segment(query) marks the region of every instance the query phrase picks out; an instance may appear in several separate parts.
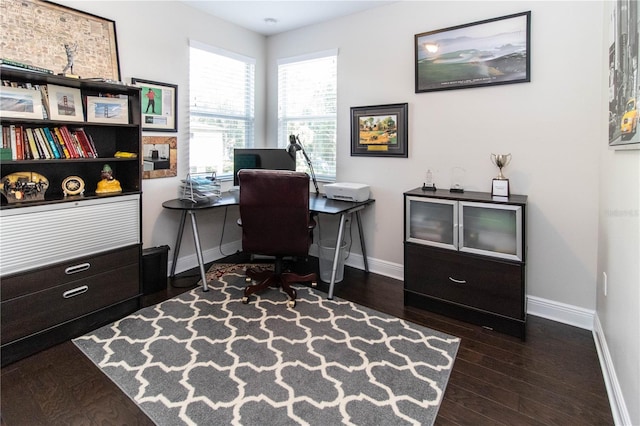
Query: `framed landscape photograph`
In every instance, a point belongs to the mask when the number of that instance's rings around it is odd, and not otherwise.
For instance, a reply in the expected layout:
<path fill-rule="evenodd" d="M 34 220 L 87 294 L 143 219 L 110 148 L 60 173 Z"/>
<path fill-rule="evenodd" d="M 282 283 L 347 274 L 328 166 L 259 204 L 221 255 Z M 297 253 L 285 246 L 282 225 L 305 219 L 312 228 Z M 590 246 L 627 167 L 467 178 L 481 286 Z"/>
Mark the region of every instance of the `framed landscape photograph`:
<path fill-rule="evenodd" d="M 415 93 L 507 84 L 530 82 L 530 23 L 531 11 L 520 13 L 414 35 L 415 49 Z"/>
<path fill-rule="evenodd" d="M 87 96 L 87 122 L 105 123 L 128 124 L 129 122 L 128 99 L 115 98 L 109 97 L 103 97 Z"/>
<path fill-rule="evenodd" d="M 351 156 L 401 157 L 408 158 L 408 103 L 358 107 L 351 107 Z"/>
<path fill-rule="evenodd" d="M 43 119 L 42 101 L 41 92 L 38 90 L 2 86 L 0 89 L 0 117 L 39 119 Z"/>
<path fill-rule="evenodd" d="M 132 84 L 141 88 L 141 116 L 142 130 L 149 131 L 160 131 L 173 132 L 177 131 L 177 85 L 133 78 L 131 80 Z"/>
<path fill-rule="evenodd" d="M 54 85 L 49 84 L 47 86 L 49 110 L 50 114 L 50 119 L 54 120 L 77 121 L 84 121 L 83 107 L 80 89 Z"/>

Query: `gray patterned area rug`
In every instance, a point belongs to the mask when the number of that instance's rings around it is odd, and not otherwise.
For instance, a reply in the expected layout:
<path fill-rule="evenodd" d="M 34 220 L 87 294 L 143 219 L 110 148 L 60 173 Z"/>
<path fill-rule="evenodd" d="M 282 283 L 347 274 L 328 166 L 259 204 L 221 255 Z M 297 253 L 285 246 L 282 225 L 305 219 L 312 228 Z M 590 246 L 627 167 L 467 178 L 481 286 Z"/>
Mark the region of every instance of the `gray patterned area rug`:
<path fill-rule="evenodd" d="M 288 309 L 286 294 L 274 288 L 255 296 L 247 306 L 241 302 L 245 282 L 243 266 L 215 265 L 209 272 L 210 291 L 204 292 L 198 288 L 152 307 L 145 308 L 125 318 L 74 340 L 75 344 L 158 425 L 287 425 L 291 424 L 330 425 L 350 424 L 371 425 L 433 424 L 458 350 L 459 339 L 340 299 L 328 300 L 325 293 L 303 286 L 297 286 L 297 306 Z"/>

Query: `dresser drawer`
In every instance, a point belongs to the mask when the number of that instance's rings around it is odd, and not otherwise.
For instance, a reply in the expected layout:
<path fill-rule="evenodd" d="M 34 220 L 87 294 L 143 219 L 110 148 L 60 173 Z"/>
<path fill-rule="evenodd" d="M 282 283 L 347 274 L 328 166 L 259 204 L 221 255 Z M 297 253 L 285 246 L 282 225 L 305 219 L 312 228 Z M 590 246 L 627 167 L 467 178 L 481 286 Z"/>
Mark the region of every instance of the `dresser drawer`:
<path fill-rule="evenodd" d="M 518 319 L 524 319 L 524 264 L 501 262 L 444 250 L 431 249 L 405 244 L 405 289 L 424 295 Z"/>
<path fill-rule="evenodd" d="M 7 277 L 3 277 L 0 286 L 0 300 L 5 301 L 62 285 L 66 283 L 83 279 L 127 265 L 139 265 L 140 247 L 136 245 L 131 247 L 111 251 L 92 256 L 83 257 L 51 266 Z"/>
<path fill-rule="evenodd" d="M 140 291 L 139 282 L 139 263 L 132 263 L 122 267 L 85 278 L 73 281 L 48 289 L 2 302 L 0 315 L 1 335 L 2 344 L 42 331 L 59 324 L 130 298 L 138 296 Z"/>

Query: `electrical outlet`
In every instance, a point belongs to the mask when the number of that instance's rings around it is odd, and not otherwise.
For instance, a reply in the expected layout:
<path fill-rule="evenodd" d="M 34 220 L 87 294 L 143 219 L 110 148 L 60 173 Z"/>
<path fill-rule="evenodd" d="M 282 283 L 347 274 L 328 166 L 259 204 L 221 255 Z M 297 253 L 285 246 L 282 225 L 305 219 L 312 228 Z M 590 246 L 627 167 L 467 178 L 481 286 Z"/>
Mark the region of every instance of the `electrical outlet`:
<path fill-rule="evenodd" d="M 607 273 L 605 272 L 603 272 L 603 293 L 605 297 L 607 296 L 608 286 L 608 280 Z"/>

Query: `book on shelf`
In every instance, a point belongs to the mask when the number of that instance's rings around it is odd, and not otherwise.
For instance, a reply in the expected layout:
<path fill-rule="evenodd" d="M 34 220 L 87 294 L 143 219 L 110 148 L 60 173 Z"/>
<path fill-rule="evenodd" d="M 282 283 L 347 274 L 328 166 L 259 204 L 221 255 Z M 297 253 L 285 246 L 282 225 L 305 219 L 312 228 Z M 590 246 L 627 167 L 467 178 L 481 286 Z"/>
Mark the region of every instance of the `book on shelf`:
<path fill-rule="evenodd" d="M 20 62 L 4 58 L 0 58 L 0 65 L 5 68 L 10 69 L 15 69 L 26 70 L 34 72 L 49 74 L 55 74 L 52 70 L 32 65 L 27 64 Z"/>
<path fill-rule="evenodd" d="M 83 128 L 76 128 L 73 133 L 76 137 L 85 151 L 88 155 L 88 157 L 94 158 L 98 158 L 97 152 L 94 145 L 86 133 Z"/>
<path fill-rule="evenodd" d="M 10 138 L 9 143 L 9 148 L 11 148 L 12 152 L 11 159 L 13 160 L 17 160 L 17 156 L 16 135 L 16 126 L 12 124 L 8 127 L 10 128 L 9 137 Z"/>
<path fill-rule="evenodd" d="M 16 159 L 18 160 L 22 160 L 25 158 L 24 155 L 24 147 L 23 134 L 23 130 L 22 126 L 16 125 L 15 129 L 16 147 Z"/>
<path fill-rule="evenodd" d="M 31 128 L 26 128 L 25 131 L 29 145 L 30 149 L 34 159 L 45 159 L 44 154 L 41 149 L 39 145 L 38 145 L 34 136 L 33 131 Z"/>

